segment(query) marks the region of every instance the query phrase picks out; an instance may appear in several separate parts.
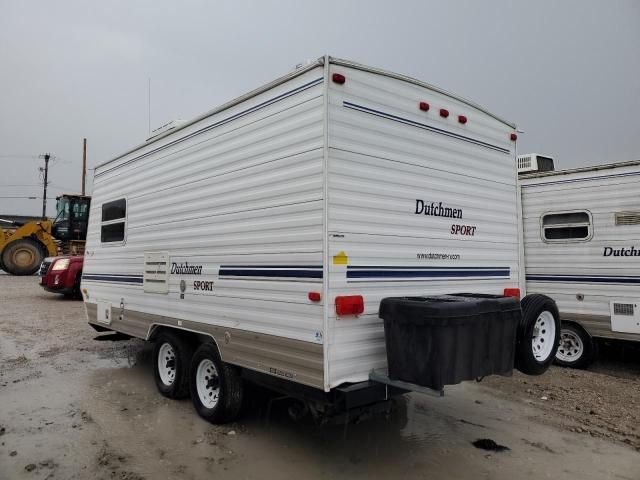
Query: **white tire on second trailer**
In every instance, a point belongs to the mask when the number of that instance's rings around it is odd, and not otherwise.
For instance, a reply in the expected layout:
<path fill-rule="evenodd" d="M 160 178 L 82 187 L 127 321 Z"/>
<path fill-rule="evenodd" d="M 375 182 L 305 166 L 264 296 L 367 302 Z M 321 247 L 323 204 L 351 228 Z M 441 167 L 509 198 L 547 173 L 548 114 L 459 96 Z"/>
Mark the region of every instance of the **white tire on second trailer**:
<path fill-rule="evenodd" d="M 593 340 L 587 332 L 583 328 L 575 324 L 569 323 L 562 326 L 558 349 L 556 354 L 555 363 L 561 366 L 575 368 L 585 368 L 590 364 L 595 355 L 595 345 Z"/>

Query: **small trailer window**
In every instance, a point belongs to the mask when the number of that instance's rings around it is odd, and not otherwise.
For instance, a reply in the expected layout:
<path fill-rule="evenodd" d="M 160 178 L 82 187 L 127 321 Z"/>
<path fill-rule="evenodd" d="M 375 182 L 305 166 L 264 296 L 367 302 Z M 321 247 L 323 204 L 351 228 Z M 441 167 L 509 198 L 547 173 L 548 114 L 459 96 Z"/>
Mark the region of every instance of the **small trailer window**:
<path fill-rule="evenodd" d="M 592 235 L 592 225 L 590 213 L 585 211 L 578 211 L 576 212 L 549 213 L 542 215 L 542 236 L 545 241 L 553 242 L 576 241 L 584 241 L 590 239 Z"/>
<path fill-rule="evenodd" d="M 111 202 L 103 203 L 102 209 L 101 242 L 108 243 L 123 242 L 125 236 L 126 214 L 126 199 L 120 199 Z"/>

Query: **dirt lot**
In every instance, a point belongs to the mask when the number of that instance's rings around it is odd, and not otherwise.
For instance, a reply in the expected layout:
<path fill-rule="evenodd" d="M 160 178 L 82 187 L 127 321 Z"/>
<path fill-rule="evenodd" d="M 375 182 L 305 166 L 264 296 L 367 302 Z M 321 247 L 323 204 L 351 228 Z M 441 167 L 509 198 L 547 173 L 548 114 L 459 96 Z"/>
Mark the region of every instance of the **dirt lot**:
<path fill-rule="evenodd" d="M 543 377 L 494 378 L 449 388 L 444 399 L 414 394 L 400 398 L 396 412 L 389 418 L 379 417 L 357 425 L 320 427 L 307 422 L 294 422 L 286 416 L 286 401 L 275 402 L 267 418 L 267 401 L 258 401 L 236 425 L 212 426 L 197 417 L 189 401 L 169 401 L 156 392 L 152 377 L 149 345 L 137 340 L 122 341 L 94 340 L 97 335 L 85 322 L 82 303 L 41 292 L 36 278 L 0 276 L 0 479 L 63 479 L 258 478 L 466 478 L 640 479 L 639 426 L 640 363 L 624 365 L 614 359 L 596 365 L 592 371 L 574 371 L 555 368 Z M 475 448 L 471 443 L 486 437 L 510 449 L 495 453 Z"/>

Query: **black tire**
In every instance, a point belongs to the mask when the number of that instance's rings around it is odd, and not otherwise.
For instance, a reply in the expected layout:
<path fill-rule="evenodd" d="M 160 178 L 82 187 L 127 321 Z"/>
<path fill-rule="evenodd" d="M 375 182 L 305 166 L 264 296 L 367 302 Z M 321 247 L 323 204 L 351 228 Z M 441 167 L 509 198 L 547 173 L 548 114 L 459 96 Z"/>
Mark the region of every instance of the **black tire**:
<path fill-rule="evenodd" d="M 593 360 L 596 350 L 595 344 L 592 338 L 581 326 L 571 323 L 564 323 L 562 326 L 558 349 L 555 359 L 555 363 L 560 366 L 581 369 L 586 368 Z"/>
<path fill-rule="evenodd" d="M 190 372 L 190 389 L 192 402 L 198 414 L 204 419 L 215 424 L 220 424 L 230 422 L 236 419 L 240 412 L 243 402 L 243 383 L 238 369 L 221 361 L 216 345 L 206 343 L 201 345 L 196 351 L 192 358 Z M 201 394 L 205 397 L 210 397 L 213 405 L 205 405 L 201 398 Z M 210 383 L 205 384 L 199 382 L 200 375 Z"/>
<path fill-rule="evenodd" d="M 76 277 L 72 293 L 73 298 L 82 300 L 83 298 L 81 291 L 81 278 L 82 274 L 83 273 L 79 272 Z"/>
<path fill-rule="evenodd" d="M 7 245 L 2 252 L 2 259 L 3 269 L 8 273 L 15 275 L 31 275 L 38 271 L 45 256 L 42 245 L 37 241 L 27 238 L 23 238 L 14 241 Z"/>
<path fill-rule="evenodd" d="M 189 394 L 189 366 L 193 352 L 193 348 L 189 342 L 177 333 L 166 331 L 159 333 L 156 338 L 153 350 L 153 358 L 154 378 L 158 391 L 164 396 L 168 398 L 175 399 L 186 398 Z M 162 367 L 164 368 L 164 376 L 161 372 Z"/>
<path fill-rule="evenodd" d="M 551 298 L 537 294 L 532 294 L 524 298 L 521 303 L 522 311 L 522 318 L 518 330 L 515 360 L 515 365 L 518 370 L 528 375 L 540 375 L 545 372 L 554 360 L 558 346 L 561 328 L 559 313 L 555 303 Z M 554 327 L 552 338 L 548 338 L 545 345 L 545 335 L 550 327 Z M 536 322 L 540 319 L 541 326 L 536 330 Z M 546 322 L 552 322 L 552 325 L 547 325 Z M 552 346 L 547 347 L 550 341 Z"/>

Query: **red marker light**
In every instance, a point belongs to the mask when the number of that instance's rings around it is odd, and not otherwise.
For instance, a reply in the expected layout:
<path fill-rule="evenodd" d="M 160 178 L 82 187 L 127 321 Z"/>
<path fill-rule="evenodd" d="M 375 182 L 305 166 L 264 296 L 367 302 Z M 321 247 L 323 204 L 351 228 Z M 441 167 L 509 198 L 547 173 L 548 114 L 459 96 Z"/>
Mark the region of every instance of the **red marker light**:
<path fill-rule="evenodd" d="M 459 115 L 458 118 L 459 123 L 464 124 L 468 123 L 467 122 L 467 117 L 463 115 Z"/>
<path fill-rule="evenodd" d="M 336 310 L 337 315 L 358 315 L 364 313 L 364 301 L 362 295 L 355 295 L 351 296 L 337 296 L 335 300 L 335 304 Z"/>
<path fill-rule="evenodd" d="M 309 300 L 314 302 L 318 302 L 321 300 L 321 296 L 320 292 L 309 292 L 308 294 L 308 298 Z"/>
<path fill-rule="evenodd" d="M 426 102 L 420 102 L 419 105 L 420 110 L 424 111 L 428 111 L 430 107 L 430 105 Z"/>
<path fill-rule="evenodd" d="M 521 294 L 519 288 L 505 288 L 503 294 L 506 297 L 514 297 L 519 299 Z"/>
<path fill-rule="evenodd" d="M 449 116 L 449 111 L 443 108 L 439 110 L 441 111 L 439 112 L 441 117 L 446 118 Z"/>
<path fill-rule="evenodd" d="M 518 138 L 516 133 L 511 133 L 510 136 L 511 141 L 516 141 L 517 139 Z"/>
<path fill-rule="evenodd" d="M 346 80 L 346 79 L 344 75 L 338 73 L 334 73 L 332 76 L 333 83 L 334 82 L 338 84 L 344 84 Z"/>

